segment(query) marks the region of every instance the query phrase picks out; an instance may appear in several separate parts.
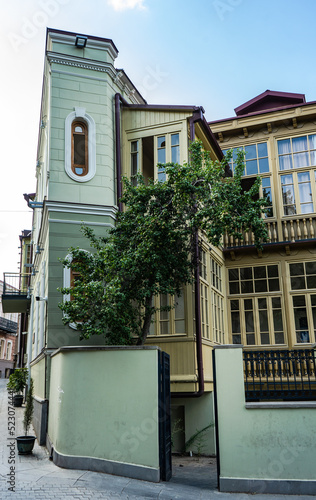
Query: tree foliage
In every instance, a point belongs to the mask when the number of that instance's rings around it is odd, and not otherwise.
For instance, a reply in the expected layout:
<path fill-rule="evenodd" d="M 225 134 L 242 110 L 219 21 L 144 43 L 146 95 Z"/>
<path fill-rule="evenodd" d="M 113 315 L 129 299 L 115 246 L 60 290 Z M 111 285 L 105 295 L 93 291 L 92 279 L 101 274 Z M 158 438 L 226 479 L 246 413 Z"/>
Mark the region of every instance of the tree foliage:
<path fill-rule="evenodd" d="M 246 193 L 240 183 L 244 171 L 243 152 L 239 150 L 233 178 L 224 176 L 232 152 L 221 162 L 211 160 L 209 153 L 204 151 L 200 142 L 195 140 L 190 147 L 190 163 L 182 165 L 169 163 L 160 167 L 165 168 L 166 182 L 161 182 L 150 180 L 147 185 L 142 175 L 137 174 L 137 186 L 127 179 L 123 179 L 124 193 L 121 200 L 124 205 L 124 211 L 117 213 L 116 225 L 106 236 L 98 238 L 88 226 L 81 229 L 93 248 L 91 253 L 75 248 L 70 249 L 72 260 L 63 262 L 66 267 L 71 268 L 77 277 L 71 287 L 61 289 L 63 294 L 71 294 L 71 299 L 60 304 L 66 324 L 74 323 L 80 332 L 80 339 L 88 338 L 92 335 L 103 335 L 108 345 L 126 345 L 143 344 L 149 332 L 149 328 L 156 310 L 154 298 L 160 294 L 168 294 L 176 297 L 180 295 L 184 285 L 193 282 L 193 269 L 199 264 L 195 249 L 195 239 L 199 231 L 204 232 L 210 244 L 218 246 L 225 231 L 236 238 L 242 238 L 242 232 L 250 229 L 254 232 L 256 246 L 260 247 L 267 236 L 262 215 L 266 202 L 258 197 L 260 177 Z"/>

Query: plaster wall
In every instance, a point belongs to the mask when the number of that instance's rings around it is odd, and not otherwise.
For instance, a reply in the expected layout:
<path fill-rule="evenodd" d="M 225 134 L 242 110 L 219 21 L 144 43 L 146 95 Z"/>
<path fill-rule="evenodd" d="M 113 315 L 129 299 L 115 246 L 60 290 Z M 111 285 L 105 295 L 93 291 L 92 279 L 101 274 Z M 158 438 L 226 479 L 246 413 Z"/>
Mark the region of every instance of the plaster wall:
<path fill-rule="evenodd" d="M 110 347 L 106 348 L 70 348 L 57 351 L 52 355 L 48 433 L 54 449 L 61 457 L 90 457 L 117 464 L 128 464 L 157 471 L 159 467 L 158 416 L 158 349 L 150 347 L 137 349 Z"/>
<path fill-rule="evenodd" d="M 316 407 L 304 407 L 303 403 L 295 405 L 288 403 L 270 408 L 266 405 L 253 404 L 251 409 L 246 407 L 243 373 L 242 348 L 215 348 L 218 410 L 218 425 L 220 460 L 220 478 L 235 478 L 264 480 L 268 481 L 275 480 L 299 480 L 303 481 L 315 480 L 316 442 L 315 428 L 316 418 Z"/>

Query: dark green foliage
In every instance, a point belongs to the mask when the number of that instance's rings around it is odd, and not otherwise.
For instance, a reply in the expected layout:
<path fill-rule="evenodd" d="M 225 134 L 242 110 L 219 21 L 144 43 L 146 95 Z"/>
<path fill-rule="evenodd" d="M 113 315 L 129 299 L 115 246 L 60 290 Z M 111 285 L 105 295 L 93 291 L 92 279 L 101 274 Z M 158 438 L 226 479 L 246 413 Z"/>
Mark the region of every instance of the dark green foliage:
<path fill-rule="evenodd" d="M 15 394 L 21 394 L 26 386 L 28 374 L 28 370 L 25 368 L 18 368 L 20 369 L 15 369 L 15 370 L 9 377 L 9 381 L 7 385 L 7 389 L 11 391 Z"/>
<path fill-rule="evenodd" d="M 26 405 L 24 415 L 23 424 L 25 432 L 25 435 L 28 435 L 29 428 L 31 424 L 33 415 L 34 408 L 33 395 L 33 380 L 31 377 L 30 381 L 30 385 L 27 393 L 26 400 Z"/>
<path fill-rule="evenodd" d="M 103 238 L 97 238 L 89 227 L 83 227 L 83 233 L 89 240 L 94 252 L 90 253 L 71 247 L 72 261 L 63 264 L 79 274 L 72 287 L 62 289 L 62 294 L 72 294 L 72 300 L 60 304 L 66 324 L 75 323 L 82 339 L 95 334 L 104 336 L 108 345 L 127 345 L 144 344 L 155 310 L 153 298 L 159 294 L 180 295 L 184 285 L 193 281 L 193 269 L 198 264 L 194 244 L 197 231 L 204 231 L 211 245 L 219 245 L 225 231 L 240 239 L 242 230 L 253 229 L 257 247 L 267 238 L 262 216 L 264 200 L 253 201 L 260 187 L 259 177 L 249 192 L 244 193 L 241 186 L 241 179 L 243 171 L 243 152 L 239 153 L 234 178 L 225 178 L 226 158 L 221 163 L 211 161 L 208 153 L 203 151 L 201 143 L 197 141 L 190 146 L 191 160 L 189 164 L 164 164 L 167 177 L 165 182 L 150 181 L 147 186 L 142 175 L 137 175 L 137 187 L 124 178 L 123 212 L 117 214 L 116 226 Z"/>

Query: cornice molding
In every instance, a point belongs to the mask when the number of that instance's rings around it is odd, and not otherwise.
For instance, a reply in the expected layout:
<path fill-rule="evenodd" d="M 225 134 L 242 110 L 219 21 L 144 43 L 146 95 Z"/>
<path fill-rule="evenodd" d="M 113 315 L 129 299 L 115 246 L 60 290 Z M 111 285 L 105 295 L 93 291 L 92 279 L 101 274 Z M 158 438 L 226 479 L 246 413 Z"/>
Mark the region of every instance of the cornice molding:
<path fill-rule="evenodd" d="M 63 54 L 59 54 L 52 52 L 47 52 L 47 58 L 50 64 L 60 64 L 66 66 L 76 67 L 81 69 L 85 69 L 108 73 L 114 80 L 116 76 L 116 71 L 112 64 L 108 63 L 85 59 Z"/>
<path fill-rule="evenodd" d="M 116 219 L 117 207 L 113 206 L 106 206 L 94 205 L 80 204 L 61 202 L 45 201 L 45 207 L 48 213 L 52 213 L 57 212 L 77 214 L 84 215 L 94 215 L 109 216 L 114 220 Z M 63 222 L 62 218 L 59 222 Z"/>

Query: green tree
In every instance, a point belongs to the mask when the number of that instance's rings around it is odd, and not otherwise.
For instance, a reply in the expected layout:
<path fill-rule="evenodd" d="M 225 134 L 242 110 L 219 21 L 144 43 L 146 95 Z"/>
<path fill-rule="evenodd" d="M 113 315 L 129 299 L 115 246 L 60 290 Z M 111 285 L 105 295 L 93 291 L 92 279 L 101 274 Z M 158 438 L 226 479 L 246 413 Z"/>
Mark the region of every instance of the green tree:
<path fill-rule="evenodd" d="M 97 238 L 89 227 L 83 227 L 82 231 L 94 249 L 91 254 L 74 247 L 70 249 L 72 260 L 62 262 L 75 273 L 76 279 L 70 288 L 61 289 L 62 294 L 71 294 L 71 300 L 60 304 L 66 324 L 74 323 L 80 332 L 80 339 L 88 338 L 92 335 L 104 335 L 106 343 L 110 345 L 140 345 L 145 342 L 155 312 L 154 297 L 160 294 L 168 294 L 176 297 L 180 295 L 184 285 L 193 282 L 193 271 L 198 265 L 198 256 L 196 250 L 196 237 L 203 230 L 211 245 L 219 245 L 223 234 L 227 232 L 237 238 L 242 238 L 242 232 L 250 229 L 254 232 L 256 246 L 260 248 L 267 237 L 265 226 L 262 216 L 266 202 L 258 197 L 260 182 L 259 176 L 249 191 L 244 192 L 241 183 L 244 167 L 243 151 L 239 152 L 233 178 L 224 176 L 232 152 L 221 162 L 211 160 L 209 152 L 204 151 L 200 142 L 195 140 L 190 146 L 190 163 L 182 165 L 169 163 L 160 167 L 166 170 L 166 182 L 150 181 L 147 185 L 142 175 L 137 175 L 137 186 L 125 178 L 123 199 L 124 211 L 117 214 L 116 225 L 105 237 Z"/>

